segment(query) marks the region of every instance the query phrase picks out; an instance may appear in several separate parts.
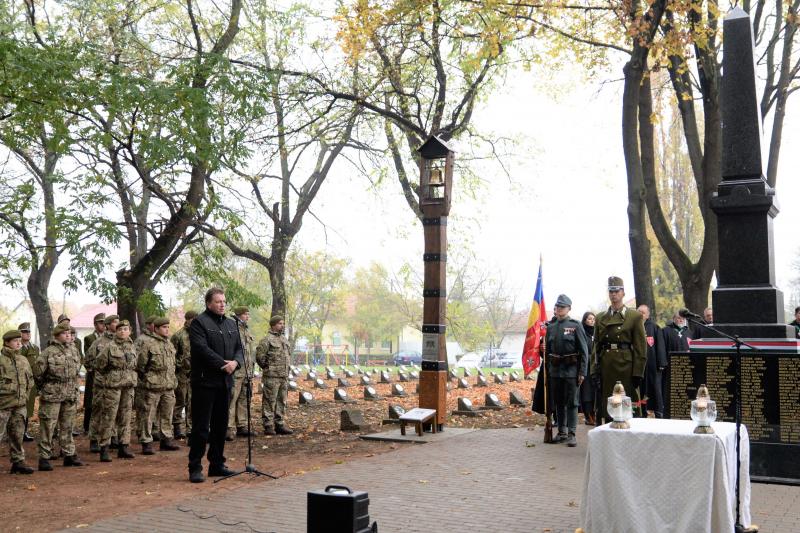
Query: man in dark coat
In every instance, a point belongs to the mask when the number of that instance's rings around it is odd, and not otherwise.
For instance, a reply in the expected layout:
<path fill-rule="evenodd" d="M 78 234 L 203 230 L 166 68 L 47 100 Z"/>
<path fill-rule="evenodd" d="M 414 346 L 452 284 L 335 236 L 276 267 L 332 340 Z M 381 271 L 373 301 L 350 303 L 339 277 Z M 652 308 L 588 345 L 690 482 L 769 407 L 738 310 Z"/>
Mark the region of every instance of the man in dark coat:
<path fill-rule="evenodd" d="M 688 351 L 692 337 L 691 332 L 687 324 L 687 320 L 676 313 L 673 317 L 673 320 L 666 325 L 662 330 L 663 337 L 665 341 L 665 348 L 667 353 L 678 351 Z"/>
<path fill-rule="evenodd" d="M 795 315 L 795 320 L 789 323 L 789 325 L 796 327 L 795 328 L 797 338 L 800 339 L 800 307 L 796 307 L 794 311 Z"/>
<path fill-rule="evenodd" d="M 210 288 L 205 295 L 206 310 L 192 321 L 189 331 L 192 361 L 191 368 L 192 431 L 190 439 L 189 466 L 189 480 L 196 484 L 205 480 L 202 471 L 202 459 L 208 445 L 209 476 L 225 476 L 233 473 L 225 464 L 224 449 L 228 420 L 229 405 L 234 379 L 233 375 L 237 368 L 244 366 L 243 348 L 236 322 L 225 316 L 225 292 L 219 288 Z"/>
<path fill-rule="evenodd" d="M 646 415 L 648 410 L 655 413 L 656 418 L 663 418 L 662 372 L 667 365 L 665 345 L 661 329 L 650 316 L 650 308 L 646 305 L 640 305 L 637 309 L 643 317 L 647 346 L 647 358 L 642 395 L 648 399 L 644 410 Z"/>

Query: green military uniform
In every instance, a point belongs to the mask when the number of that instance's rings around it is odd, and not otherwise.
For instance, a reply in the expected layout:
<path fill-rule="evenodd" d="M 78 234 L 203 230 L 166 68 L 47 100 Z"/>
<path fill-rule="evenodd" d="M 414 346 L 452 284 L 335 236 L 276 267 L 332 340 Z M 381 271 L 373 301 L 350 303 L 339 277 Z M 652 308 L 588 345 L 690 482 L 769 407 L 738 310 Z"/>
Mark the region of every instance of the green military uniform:
<path fill-rule="evenodd" d="M 95 361 L 98 353 L 102 351 L 107 344 L 114 341 L 114 333 L 106 330 L 96 341 L 92 343 L 84 358 L 84 367 L 93 375 L 93 391 L 91 401 L 91 418 L 90 416 L 88 435 L 90 441 L 98 441 L 99 437 L 98 425 L 99 423 L 99 396 L 97 392 Z"/>
<path fill-rule="evenodd" d="M 238 326 L 243 349 L 244 366 L 238 368 L 234 373 L 234 383 L 229 411 L 228 433 L 229 439 L 235 433 L 246 434 L 247 428 L 247 397 L 245 385 L 248 375 L 252 380 L 255 362 L 255 344 L 253 336 L 250 334 L 247 323 L 237 318 L 249 310 L 245 308 L 236 308 L 234 319 Z"/>
<path fill-rule="evenodd" d="M 0 356 L 0 443 L 7 434 L 10 450 L 10 457 L 12 465 L 11 473 L 21 473 L 28 474 L 32 473 L 32 469 L 23 463 L 25 458 L 23 443 L 26 421 L 26 404 L 34 383 L 31 368 L 26 358 L 21 355 L 19 350 L 15 350 L 7 346 L 3 346 Z M 18 330 L 12 330 L 4 334 L 3 338 L 4 342 L 22 337 Z"/>
<path fill-rule="evenodd" d="M 137 358 L 133 343 L 130 339 L 122 340 L 114 335 L 113 340 L 103 343 L 92 363 L 95 373 L 95 395 L 98 400 L 92 411 L 97 411 L 98 423 L 98 440 L 102 453 L 109 446 L 114 429 L 120 446 L 119 455 L 125 457 L 130 439 L 130 422 L 133 405 L 134 389 L 137 383 L 137 376 L 136 372 Z M 120 321 L 120 327 L 128 324 L 127 320 Z"/>
<path fill-rule="evenodd" d="M 187 323 L 180 330 L 173 334 L 170 340 L 175 348 L 177 386 L 175 390 L 175 404 L 172 421 L 176 437 L 184 435 L 184 409 L 185 411 L 185 431 L 191 434 L 191 387 L 190 382 L 191 360 L 191 353 L 188 326 L 191 321 L 197 314 L 189 310 L 186 314 Z"/>
<path fill-rule="evenodd" d="M 28 361 L 30 367 L 33 368 L 33 365 L 41 352 L 38 346 L 29 342 L 28 344 L 24 344 L 20 350 L 20 354 Z M 29 394 L 26 406 L 27 415 L 27 419 L 31 418 L 34 412 L 36 398 L 38 394 L 38 390 L 34 384 Z"/>
<path fill-rule="evenodd" d="M 172 419 L 175 402 L 174 390 L 177 385 L 175 373 L 175 349 L 168 338 L 152 332 L 149 339 L 141 343 L 137 352 L 137 368 L 138 378 L 136 404 L 138 437 L 143 447 L 143 453 L 149 454 L 153 452 L 149 445 L 154 440 L 151 431 L 154 424 L 161 428 L 161 449 L 178 449 L 173 441 Z M 167 319 L 156 319 L 154 323 L 157 327 L 169 323 Z"/>
<path fill-rule="evenodd" d="M 616 311 L 611 308 L 597 315 L 595 326 L 595 340 L 592 359 L 592 376 L 601 380 L 602 404 L 597 410 L 608 421 L 612 420 L 606 409 L 606 399 L 611 396 L 616 381 L 620 381 L 634 404 L 634 414 L 641 413 L 641 401 L 638 386 L 644 375 L 647 356 L 647 345 L 643 317 L 638 311 L 624 307 Z M 609 288 L 622 285 L 621 279 L 613 278 L 620 283 L 614 286 L 609 280 Z"/>
<path fill-rule="evenodd" d="M 84 359 L 84 366 L 86 369 L 86 373 L 84 389 L 84 393 L 83 410 L 84 408 L 83 425 L 84 431 L 88 434 L 90 426 L 91 414 L 92 410 L 91 407 L 93 399 L 94 372 L 89 369 Z M 102 333 L 98 334 L 96 330 L 84 337 L 83 341 L 85 360 L 88 356 L 91 348 L 95 341 L 102 337 Z M 101 315 L 104 320 L 105 315 L 101 314 L 94 317 L 96 322 Z"/>
<path fill-rule="evenodd" d="M 153 316 L 148 316 L 145 323 L 148 328 L 140 334 L 133 342 L 135 353 L 136 351 L 137 356 L 145 349 L 145 345 L 151 344 L 155 339 L 155 334 L 150 326 L 151 326 L 157 317 Z M 134 409 L 138 414 L 138 407 L 142 401 L 142 388 L 137 386 L 134 391 Z M 154 429 L 155 436 L 158 441 L 161 437 L 160 427 L 156 426 Z M 155 423 L 159 423 L 157 419 Z"/>
<path fill-rule="evenodd" d="M 285 425 L 285 416 L 288 381 L 288 374 L 290 358 L 290 347 L 288 341 L 281 333 L 270 331 L 266 337 L 261 340 L 256 350 L 256 360 L 263 371 L 262 376 L 262 420 L 265 431 L 277 430 Z"/>
<path fill-rule="evenodd" d="M 58 336 L 69 331 L 69 327 L 57 326 L 53 331 L 53 339 L 37 359 L 32 370 L 39 390 L 39 415 L 40 433 L 38 443 L 38 450 L 40 462 L 40 470 L 50 470 L 48 461 L 54 457 L 53 445 L 54 433 L 57 428 L 60 447 L 66 457 L 76 457 L 76 450 L 72 432 L 79 394 L 78 384 L 81 362 L 72 342 L 62 343 L 57 340 Z"/>

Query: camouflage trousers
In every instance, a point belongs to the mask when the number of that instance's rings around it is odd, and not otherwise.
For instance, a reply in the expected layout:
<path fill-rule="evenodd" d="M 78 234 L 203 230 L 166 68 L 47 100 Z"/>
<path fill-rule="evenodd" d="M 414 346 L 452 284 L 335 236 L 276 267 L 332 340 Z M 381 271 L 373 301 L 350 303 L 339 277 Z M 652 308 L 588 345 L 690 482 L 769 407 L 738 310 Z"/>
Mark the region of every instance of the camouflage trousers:
<path fill-rule="evenodd" d="M 39 416 L 40 432 L 38 443 L 38 453 L 40 459 L 50 459 L 54 457 L 54 434 L 57 429 L 60 448 L 64 455 L 69 456 L 75 455 L 75 445 L 72 433 L 73 424 L 75 419 L 76 407 L 76 401 L 52 402 L 45 401 L 40 398 L 38 416 Z"/>
<path fill-rule="evenodd" d="M 7 434 L 8 436 L 11 462 L 16 463 L 24 461 L 25 457 L 23 446 L 23 436 L 25 431 L 26 413 L 26 406 L 13 408 L 0 410 L 0 443 Z"/>
<path fill-rule="evenodd" d="M 160 427 L 161 439 L 172 439 L 174 435 L 171 424 L 175 402 L 175 395 L 173 390 L 156 391 L 147 389 L 138 389 L 136 401 L 137 429 L 139 443 L 149 443 L 154 441 L 152 427 Z"/>
<path fill-rule="evenodd" d="M 93 387 L 90 406 L 90 416 L 88 436 L 91 442 L 99 440 L 100 431 L 99 433 L 100 411 L 100 388 Z"/>
<path fill-rule="evenodd" d="M 232 394 L 229 409 L 228 425 L 230 429 L 247 428 L 247 397 L 246 378 L 243 376 L 235 378 L 231 394 Z"/>
<path fill-rule="evenodd" d="M 264 428 L 284 425 L 285 421 L 285 416 L 288 386 L 288 378 L 262 377 L 262 421 Z"/>
<path fill-rule="evenodd" d="M 94 394 L 98 399 L 97 412 L 93 406 L 93 420 L 95 411 L 98 415 L 97 438 L 99 446 L 109 446 L 115 428 L 118 441 L 121 445 L 128 445 L 130 441 L 130 425 L 133 406 L 134 391 L 133 386 L 121 389 L 107 388 L 95 388 Z"/>
<path fill-rule="evenodd" d="M 191 385 L 188 377 L 178 376 L 178 385 L 174 392 L 175 396 L 175 404 L 172 417 L 172 425 L 180 429 L 184 429 L 184 419 L 183 412 L 185 409 L 185 428 L 187 432 L 191 432 Z"/>
<path fill-rule="evenodd" d="M 27 407 L 27 420 L 30 420 L 34 413 L 36 399 L 38 395 L 38 388 L 34 385 L 30 392 L 28 399 L 26 409 Z"/>

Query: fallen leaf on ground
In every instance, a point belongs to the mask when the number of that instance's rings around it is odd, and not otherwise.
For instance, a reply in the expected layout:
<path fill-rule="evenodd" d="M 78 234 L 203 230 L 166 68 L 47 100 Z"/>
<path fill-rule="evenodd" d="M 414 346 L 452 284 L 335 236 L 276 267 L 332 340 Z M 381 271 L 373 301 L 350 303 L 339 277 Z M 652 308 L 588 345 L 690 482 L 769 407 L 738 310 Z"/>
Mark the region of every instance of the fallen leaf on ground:
<path fill-rule="evenodd" d="M 419 483 L 423 484 L 427 484 L 428 482 L 428 480 L 419 480 Z"/>
<path fill-rule="evenodd" d="M 26 490 L 32 491 L 36 491 L 37 489 L 36 485 L 31 484 L 33 485 L 28 485 L 26 488 Z"/>

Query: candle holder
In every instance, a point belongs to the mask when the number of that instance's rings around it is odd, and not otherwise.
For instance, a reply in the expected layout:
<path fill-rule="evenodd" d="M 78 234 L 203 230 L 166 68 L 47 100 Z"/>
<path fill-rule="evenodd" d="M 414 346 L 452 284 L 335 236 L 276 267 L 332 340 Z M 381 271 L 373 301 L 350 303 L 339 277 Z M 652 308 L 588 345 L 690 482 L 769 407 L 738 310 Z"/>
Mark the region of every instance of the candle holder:
<path fill-rule="evenodd" d="M 716 419 L 717 415 L 716 402 L 711 399 L 706 385 L 702 384 L 698 389 L 696 399 L 691 402 L 691 417 L 697 424 L 694 430 L 695 434 L 714 434 L 714 429 L 710 426 Z"/>
<path fill-rule="evenodd" d="M 621 382 L 617 381 L 614 387 L 612 395 L 608 398 L 607 409 L 614 421 L 610 423 L 610 427 L 614 429 L 630 429 L 628 421 L 633 417 L 632 412 L 632 405 L 631 398 L 625 395 L 625 391 Z"/>

